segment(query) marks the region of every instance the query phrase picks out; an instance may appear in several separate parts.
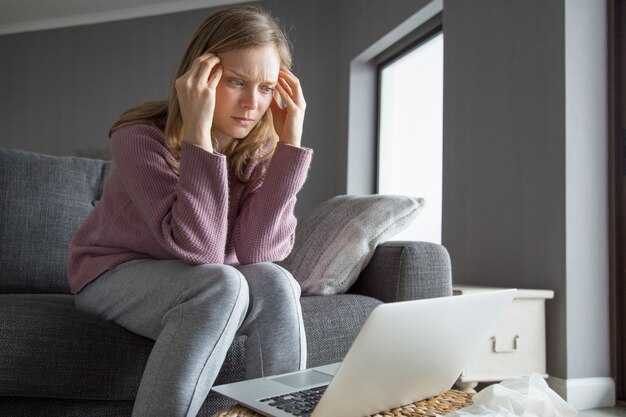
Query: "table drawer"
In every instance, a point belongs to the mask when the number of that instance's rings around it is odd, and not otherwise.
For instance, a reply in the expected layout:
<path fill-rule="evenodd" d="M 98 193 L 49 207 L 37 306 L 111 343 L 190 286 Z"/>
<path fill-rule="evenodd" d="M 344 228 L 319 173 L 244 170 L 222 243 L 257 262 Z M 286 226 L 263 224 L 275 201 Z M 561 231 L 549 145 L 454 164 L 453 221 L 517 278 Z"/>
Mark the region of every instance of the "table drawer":
<path fill-rule="evenodd" d="M 478 350 L 460 377 L 461 381 L 496 381 L 533 373 L 546 374 L 545 335 L 545 304 L 543 299 L 515 299 L 505 312 L 494 328 L 489 338 Z"/>
<path fill-rule="evenodd" d="M 546 376 L 546 339 L 545 300 L 554 297 L 554 292 L 550 290 L 518 289 L 517 295 L 493 328 L 487 340 L 479 347 L 457 382 L 460 388 L 471 392 L 479 382 L 492 382 L 536 373 Z M 454 294 L 460 296 L 481 292 L 497 290 L 496 288 L 469 286 L 454 286 Z"/>

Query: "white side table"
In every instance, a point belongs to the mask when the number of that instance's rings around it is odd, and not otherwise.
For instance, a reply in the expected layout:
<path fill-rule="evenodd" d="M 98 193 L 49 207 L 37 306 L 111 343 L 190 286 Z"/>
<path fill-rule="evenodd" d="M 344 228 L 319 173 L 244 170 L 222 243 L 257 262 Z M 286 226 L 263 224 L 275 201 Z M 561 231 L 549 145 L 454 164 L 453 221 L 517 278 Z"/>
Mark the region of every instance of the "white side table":
<path fill-rule="evenodd" d="M 461 391 L 474 392 L 474 388 L 481 382 L 494 382 L 535 373 L 540 374 L 547 378 L 546 369 L 545 300 L 554 298 L 553 290 L 519 289 L 517 295 L 495 326 L 489 338 L 478 350 L 455 384 Z M 453 294 L 458 296 L 498 289 L 486 287 L 468 286 L 453 286 Z"/>

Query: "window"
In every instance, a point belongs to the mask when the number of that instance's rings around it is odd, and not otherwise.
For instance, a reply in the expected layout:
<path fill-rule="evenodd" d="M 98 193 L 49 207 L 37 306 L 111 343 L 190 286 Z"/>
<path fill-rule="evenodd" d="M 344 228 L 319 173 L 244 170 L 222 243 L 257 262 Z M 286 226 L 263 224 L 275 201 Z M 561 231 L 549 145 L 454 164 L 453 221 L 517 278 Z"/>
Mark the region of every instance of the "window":
<path fill-rule="evenodd" d="M 382 57 L 378 72 L 379 88 L 377 190 L 379 194 L 399 194 L 424 198 L 426 203 L 415 222 L 393 239 L 398 240 L 416 240 L 441 243 L 442 225 L 442 202 L 443 102 L 443 34 L 440 24 L 417 40 L 388 57 Z"/>

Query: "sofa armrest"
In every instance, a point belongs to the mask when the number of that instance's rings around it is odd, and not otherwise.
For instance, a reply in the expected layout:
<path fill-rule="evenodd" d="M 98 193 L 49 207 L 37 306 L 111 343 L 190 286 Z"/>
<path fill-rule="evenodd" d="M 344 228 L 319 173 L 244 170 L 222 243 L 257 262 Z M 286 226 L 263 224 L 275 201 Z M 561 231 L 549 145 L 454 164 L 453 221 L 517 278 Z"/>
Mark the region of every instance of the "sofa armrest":
<path fill-rule="evenodd" d="M 441 245 L 427 242 L 407 241 L 389 241 L 378 246 L 372 258 L 355 283 L 350 289 L 350 293 L 361 294 L 376 298 L 384 302 L 402 301 L 447 296 L 452 294 L 451 264 L 449 255 L 445 247 Z"/>

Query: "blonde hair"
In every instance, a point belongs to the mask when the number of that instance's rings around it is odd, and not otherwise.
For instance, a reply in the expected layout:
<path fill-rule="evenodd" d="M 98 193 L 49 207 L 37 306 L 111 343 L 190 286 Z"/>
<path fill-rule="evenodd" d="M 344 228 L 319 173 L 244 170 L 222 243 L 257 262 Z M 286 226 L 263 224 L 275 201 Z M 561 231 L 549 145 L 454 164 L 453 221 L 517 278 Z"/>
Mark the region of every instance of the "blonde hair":
<path fill-rule="evenodd" d="M 237 6 L 221 10 L 209 16 L 196 31 L 179 64 L 174 80 L 178 78 L 188 71 L 195 59 L 207 51 L 217 54 L 239 49 L 272 45 L 276 48 L 282 65 L 290 69 L 292 65 L 292 56 L 288 39 L 276 20 L 267 12 L 256 6 Z M 173 81 L 170 90 L 168 100 L 143 103 L 132 108 L 123 113 L 110 129 L 109 136 L 118 128 L 128 125 L 141 123 L 151 125 L 164 132 L 166 146 L 173 156 L 173 160 L 168 161 L 173 170 L 179 172 L 183 125 L 175 86 Z M 271 112 L 269 108 L 248 136 L 241 140 L 233 141 L 228 149 L 219 149 L 217 141 L 213 141 L 213 148 L 228 155 L 229 163 L 239 181 L 248 183 L 256 179 L 247 175 L 246 169 L 252 161 L 262 162 L 270 158 L 273 153 L 278 139 L 274 130 Z"/>

